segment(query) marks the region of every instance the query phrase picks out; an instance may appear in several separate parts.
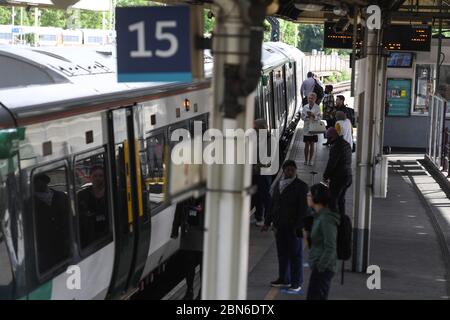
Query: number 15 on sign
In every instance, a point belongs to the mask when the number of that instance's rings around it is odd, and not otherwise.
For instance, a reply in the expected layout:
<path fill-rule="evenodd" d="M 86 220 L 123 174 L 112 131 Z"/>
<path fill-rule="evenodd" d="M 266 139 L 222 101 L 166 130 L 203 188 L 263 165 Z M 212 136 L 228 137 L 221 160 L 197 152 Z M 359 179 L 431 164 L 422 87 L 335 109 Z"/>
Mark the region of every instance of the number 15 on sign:
<path fill-rule="evenodd" d="M 139 82 L 146 81 L 169 82 L 173 81 L 186 82 L 192 82 L 191 63 L 190 24 L 189 19 L 190 15 L 188 6 L 170 6 L 166 7 L 148 7 L 116 8 L 118 78 L 118 82 Z"/>

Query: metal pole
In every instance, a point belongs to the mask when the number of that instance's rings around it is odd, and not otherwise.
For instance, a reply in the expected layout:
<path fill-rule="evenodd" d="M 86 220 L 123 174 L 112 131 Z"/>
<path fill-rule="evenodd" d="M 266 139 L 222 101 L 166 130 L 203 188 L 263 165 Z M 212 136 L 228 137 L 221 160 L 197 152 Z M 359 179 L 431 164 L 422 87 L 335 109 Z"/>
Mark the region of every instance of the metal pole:
<path fill-rule="evenodd" d="M 250 198 L 246 190 L 251 186 L 251 165 L 213 164 L 208 167 L 208 172 L 205 219 L 205 234 L 203 262 L 202 299 L 246 299 L 248 264 L 249 220 L 249 210 Z M 244 93 L 239 94 L 240 86 L 247 78 L 248 69 L 244 68 L 250 58 L 258 52 L 251 52 L 252 34 L 257 26 L 250 27 L 248 14 L 255 14 L 255 10 L 259 10 L 264 1 L 232 0 L 216 0 L 217 10 L 215 32 L 213 36 L 214 69 L 213 88 L 214 92 L 213 103 L 213 109 L 210 116 L 211 127 L 220 130 L 226 141 L 235 137 L 226 137 L 226 129 L 248 128 L 252 127 L 254 112 L 254 101 Z M 226 155 L 230 152 L 237 152 L 236 143 L 224 143 L 224 152 L 222 159 L 226 159 Z M 263 22 L 266 14 L 263 14 L 260 23 L 260 34 L 262 43 Z M 261 43 L 255 50 L 261 51 Z M 256 8 L 255 3 L 261 6 Z"/>
<path fill-rule="evenodd" d="M 39 26 L 39 8 L 36 7 L 35 10 L 35 27 L 34 40 L 34 45 L 37 46 L 39 42 L 38 28 Z"/>
<path fill-rule="evenodd" d="M 355 77 L 356 57 L 356 53 L 357 47 L 356 49 L 357 44 L 358 26 L 358 19 L 360 12 L 359 8 L 355 6 L 355 12 L 353 22 L 353 34 L 352 51 L 351 60 L 352 58 L 351 65 L 352 69 L 351 78 L 351 97 L 355 97 Z"/>
<path fill-rule="evenodd" d="M 441 65 L 442 45 L 442 26 L 443 22 L 441 17 L 439 20 L 438 48 L 436 70 L 436 92 L 440 92 L 440 79 L 441 69 L 440 71 Z M 442 14 L 442 0 L 439 0 L 440 13 Z"/>
<path fill-rule="evenodd" d="M 359 106 L 358 139 L 357 157 L 355 183 L 354 232 L 353 257 L 352 270 L 358 272 L 365 272 L 368 265 L 369 256 L 372 198 L 372 177 L 373 171 L 374 149 L 373 141 L 375 109 L 375 94 L 377 66 L 378 37 L 376 31 L 367 29 L 366 46 L 366 61 L 364 73 L 366 78 L 365 83 L 364 101 Z"/>
<path fill-rule="evenodd" d="M 15 24 L 15 8 L 13 5 L 11 9 L 12 11 L 11 17 L 12 23 L 13 27 Z"/>

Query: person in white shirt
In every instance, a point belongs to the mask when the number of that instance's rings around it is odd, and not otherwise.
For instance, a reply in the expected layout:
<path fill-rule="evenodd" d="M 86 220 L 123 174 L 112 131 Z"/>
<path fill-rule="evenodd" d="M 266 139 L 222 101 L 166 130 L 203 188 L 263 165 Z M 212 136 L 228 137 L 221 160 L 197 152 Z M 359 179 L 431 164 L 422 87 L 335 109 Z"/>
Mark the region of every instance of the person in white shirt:
<path fill-rule="evenodd" d="M 304 152 L 305 156 L 305 165 L 312 165 L 312 161 L 314 154 L 314 149 L 315 145 L 318 141 L 318 136 L 309 132 L 310 125 L 314 121 L 321 121 L 320 107 L 316 103 L 317 95 L 313 92 L 308 95 L 308 104 L 304 105 L 301 114 L 301 118 L 304 122 L 304 136 L 303 140 L 305 144 L 305 148 Z"/>
<path fill-rule="evenodd" d="M 337 132 L 338 132 L 339 136 L 343 136 L 344 140 L 349 143 L 349 144 L 352 148 L 353 144 L 352 131 L 352 125 L 351 120 L 347 119 L 346 114 L 342 111 L 337 111 L 336 114 L 336 121 L 337 119 L 335 126 Z"/>

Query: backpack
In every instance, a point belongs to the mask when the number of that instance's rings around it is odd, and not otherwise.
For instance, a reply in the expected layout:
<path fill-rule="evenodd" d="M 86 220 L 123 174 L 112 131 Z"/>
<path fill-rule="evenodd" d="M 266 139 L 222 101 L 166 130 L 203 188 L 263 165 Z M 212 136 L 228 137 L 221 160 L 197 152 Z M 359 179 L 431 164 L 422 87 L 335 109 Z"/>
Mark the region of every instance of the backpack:
<path fill-rule="evenodd" d="M 314 79 L 315 83 L 315 85 L 313 91 L 317 96 L 317 102 L 315 103 L 319 104 L 322 100 L 324 96 L 324 90 L 322 86 Z"/>
<path fill-rule="evenodd" d="M 342 260 L 341 273 L 341 284 L 344 285 L 344 265 L 346 260 L 350 259 L 352 252 L 352 226 L 351 221 L 347 214 L 343 214 L 345 215 L 341 215 L 341 220 L 337 232 L 337 259 Z"/>

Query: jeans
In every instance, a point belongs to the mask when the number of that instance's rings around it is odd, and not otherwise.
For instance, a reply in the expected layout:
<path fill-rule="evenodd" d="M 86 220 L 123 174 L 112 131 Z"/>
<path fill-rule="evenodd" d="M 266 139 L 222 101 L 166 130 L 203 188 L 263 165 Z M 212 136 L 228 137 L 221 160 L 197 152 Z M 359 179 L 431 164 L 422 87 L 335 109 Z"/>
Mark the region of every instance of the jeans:
<path fill-rule="evenodd" d="M 279 278 L 282 282 L 287 284 L 290 283 L 293 287 L 297 287 L 303 285 L 303 244 L 302 238 L 297 237 L 294 230 L 290 227 L 281 227 L 275 231 L 279 266 Z"/>
<path fill-rule="evenodd" d="M 341 215 L 345 214 L 345 196 L 347 189 L 351 186 L 352 182 L 352 176 L 342 179 L 334 180 L 330 181 L 330 206 L 331 211 L 338 213 Z"/>
<path fill-rule="evenodd" d="M 317 268 L 314 267 L 311 274 L 308 289 L 307 296 L 307 300 L 327 300 L 330 287 L 332 278 L 333 278 L 335 272 L 329 271 L 319 272 Z"/>

